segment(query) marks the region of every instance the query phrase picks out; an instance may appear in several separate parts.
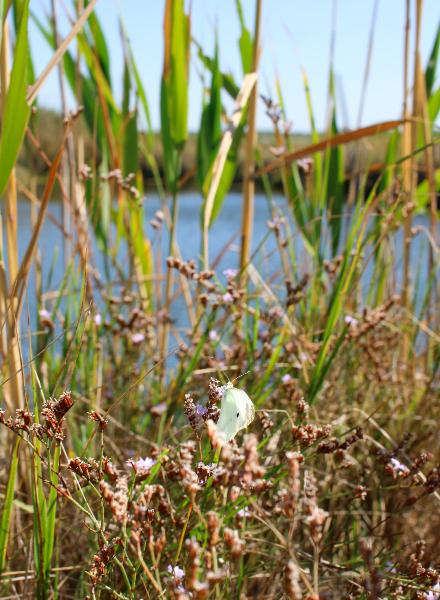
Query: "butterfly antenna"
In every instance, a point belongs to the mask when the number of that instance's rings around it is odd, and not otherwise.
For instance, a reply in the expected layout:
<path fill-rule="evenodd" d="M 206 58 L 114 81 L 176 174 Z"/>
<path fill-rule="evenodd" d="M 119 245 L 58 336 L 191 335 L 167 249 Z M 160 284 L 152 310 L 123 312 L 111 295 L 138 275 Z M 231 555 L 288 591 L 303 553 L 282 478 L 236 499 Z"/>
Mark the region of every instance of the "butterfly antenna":
<path fill-rule="evenodd" d="M 229 378 L 223 369 L 221 369 L 216 360 L 212 357 L 209 358 L 216 364 L 216 365 L 219 371 L 221 371 L 227 379 L 230 384 L 231 382 Z"/>
<path fill-rule="evenodd" d="M 238 379 L 246 375 L 247 374 L 251 372 L 249 371 L 246 372 L 241 375 L 236 377 L 232 382 L 232 383 Z"/>

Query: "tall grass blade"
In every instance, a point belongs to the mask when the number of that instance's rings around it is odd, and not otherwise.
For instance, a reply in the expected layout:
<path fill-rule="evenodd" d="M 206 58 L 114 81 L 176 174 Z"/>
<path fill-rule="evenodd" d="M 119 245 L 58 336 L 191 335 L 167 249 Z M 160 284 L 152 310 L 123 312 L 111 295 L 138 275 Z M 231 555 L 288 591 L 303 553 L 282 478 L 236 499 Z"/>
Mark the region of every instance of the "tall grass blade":
<path fill-rule="evenodd" d="M 27 64 L 29 0 L 25 0 L 23 4 L 16 44 L 10 82 L 3 117 L 3 122 L 0 149 L 0 198 L 3 194 L 10 176 L 16 162 L 23 140 L 30 113 L 30 109 L 26 101 L 26 78 L 22 76 L 26 71 Z"/>
<path fill-rule="evenodd" d="M 3 571 L 6 563 L 6 556 L 8 541 L 11 519 L 15 487 L 15 482 L 17 471 L 19 458 L 20 438 L 17 437 L 11 461 L 9 472 L 8 482 L 6 490 L 5 499 L 1 522 L 0 537 L 0 575 Z"/>

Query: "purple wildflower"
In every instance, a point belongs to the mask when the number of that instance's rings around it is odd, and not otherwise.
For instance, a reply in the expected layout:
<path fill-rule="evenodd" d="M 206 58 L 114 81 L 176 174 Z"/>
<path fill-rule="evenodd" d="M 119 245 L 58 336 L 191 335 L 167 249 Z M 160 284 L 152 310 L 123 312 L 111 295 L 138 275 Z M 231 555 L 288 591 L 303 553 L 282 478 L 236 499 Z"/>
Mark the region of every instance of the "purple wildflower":
<path fill-rule="evenodd" d="M 238 516 L 242 518 L 246 517 L 247 518 L 251 516 L 251 514 L 247 509 L 247 507 L 243 507 L 245 508 L 239 510 L 237 513 Z M 239 507 L 234 507 L 237 508 Z"/>
<path fill-rule="evenodd" d="M 132 342 L 137 345 L 138 344 L 139 344 L 145 340 L 145 336 L 144 334 L 139 332 L 140 333 L 133 333 L 131 336 Z"/>
<path fill-rule="evenodd" d="M 43 319 L 51 319 L 52 317 L 52 313 L 51 313 L 45 309 L 41 309 L 39 312 L 39 316 Z"/>
<path fill-rule="evenodd" d="M 357 326 L 358 324 L 358 320 L 351 316 L 350 315 L 346 315 L 344 319 L 344 321 L 347 325 L 351 326 L 349 325 Z"/>
<path fill-rule="evenodd" d="M 429 592 L 427 596 L 426 595 L 426 600 L 438 600 L 440 596 L 440 582 L 437 582 L 437 583 Z"/>
<path fill-rule="evenodd" d="M 226 292 L 222 297 L 223 301 L 228 303 L 233 301 L 234 299 L 232 295 L 228 292 Z"/>
<path fill-rule="evenodd" d="M 176 580 L 184 579 L 183 578 L 185 575 L 185 573 L 183 569 L 181 569 L 177 566 L 175 566 L 173 570 L 172 565 L 168 565 L 167 569 L 170 574 L 174 574 L 173 575 Z"/>
<path fill-rule="evenodd" d="M 141 456 L 137 461 L 135 464 L 133 460 L 131 460 L 127 461 L 127 464 L 133 468 L 136 468 L 136 470 L 148 471 L 155 465 L 157 461 L 148 457 L 144 458 L 143 460 Z"/>
<path fill-rule="evenodd" d="M 102 321 L 102 315 L 98 313 L 94 315 L 94 322 L 97 327 L 99 327 L 101 325 Z"/>
<path fill-rule="evenodd" d="M 212 341 L 218 341 L 220 338 L 216 330 L 211 330 L 209 333 L 209 339 Z"/>
<path fill-rule="evenodd" d="M 237 269 L 233 269 L 229 268 L 225 270 L 222 273 L 228 277 L 234 277 L 237 275 L 238 271 Z"/>
<path fill-rule="evenodd" d="M 283 384 L 285 384 L 292 380 L 292 378 L 290 374 L 286 373 L 287 374 L 283 375 L 281 379 L 282 379 Z"/>
<path fill-rule="evenodd" d="M 201 417 L 208 412 L 208 409 L 200 404 L 199 403 L 196 407 L 197 416 L 200 417 Z"/>

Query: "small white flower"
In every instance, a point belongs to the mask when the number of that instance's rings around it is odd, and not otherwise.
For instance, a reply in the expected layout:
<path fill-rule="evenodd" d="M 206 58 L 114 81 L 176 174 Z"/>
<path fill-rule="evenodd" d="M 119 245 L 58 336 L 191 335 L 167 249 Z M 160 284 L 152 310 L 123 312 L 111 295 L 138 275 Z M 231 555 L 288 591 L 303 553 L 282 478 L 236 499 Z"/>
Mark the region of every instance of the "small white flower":
<path fill-rule="evenodd" d="M 209 333 L 209 339 L 212 341 L 218 341 L 220 338 L 216 330 L 211 330 Z"/>
<path fill-rule="evenodd" d="M 223 301 L 228 303 L 233 301 L 234 299 L 232 295 L 228 292 L 226 292 L 222 297 Z"/>
<path fill-rule="evenodd" d="M 94 322 L 97 327 L 99 327 L 101 325 L 102 321 L 102 315 L 98 313 L 94 315 Z"/>
<path fill-rule="evenodd" d="M 287 373 L 283 375 L 281 379 L 282 379 L 283 384 L 285 384 L 292 380 L 292 378 L 290 374 Z"/>
<path fill-rule="evenodd" d="M 39 312 L 39 316 L 43 319 L 51 319 L 52 317 L 52 313 L 51 313 L 45 309 L 41 309 Z"/>
<path fill-rule="evenodd" d="M 392 468 L 394 472 L 399 473 L 404 473 L 408 472 L 408 468 L 397 460 L 396 458 L 391 458 L 390 462 L 392 463 Z"/>

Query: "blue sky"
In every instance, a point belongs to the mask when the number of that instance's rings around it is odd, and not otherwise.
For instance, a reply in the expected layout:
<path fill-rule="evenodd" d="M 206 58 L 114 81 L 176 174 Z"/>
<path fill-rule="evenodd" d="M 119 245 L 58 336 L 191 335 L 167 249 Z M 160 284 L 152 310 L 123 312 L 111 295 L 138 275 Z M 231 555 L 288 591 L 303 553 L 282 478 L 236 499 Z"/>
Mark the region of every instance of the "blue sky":
<path fill-rule="evenodd" d="M 263 46 L 261 61 L 259 91 L 275 98 L 275 72 L 279 73 L 288 119 L 294 120 L 294 131 L 308 132 L 310 128 L 301 73 L 301 64 L 308 76 L 317 127 L 322 130 L 325 126 L 333 5 L 333 0 L 263 0 L 262 36 Z M 379 0 L 370 73 L 361 126 L 401 117 L 402 113 L 405 0 Z M 334 64 L 339 102 L 338 125 L 356 128 L 374 4 L 374 0 L 338 0 Z M 159 95 L 163 58 L 163 22 L 164 0 L 122 0 L 122 10 L 147 95 L 154 129 L 160 128 Z M 238 43 L 240 32 L 235 0 L 192 0 L 192 34 L 210 56 L 214 53 L 215 28 L 218 33 L 221 70 L 232 72 L 237 82 L 241 82 L 242 74 Z M 115 95 L 120 99 L 122 87 L 122 52 L 115 0 L 98 0 L 97 12 L 109 46 Z M 421 56 L 425 68 L 440 22 L 440 0 L 425 0 L 421 33 Z M 189 98 L 189 128 L 196 131 L 199 127 L 202 95 L 201 66 L 193 49 Z M 52 54 L 35 26 L 31 24 L 31 47 L 37 73 L 41 72 Z M 54 108 L 60 108 L 59 84 L 57 74 L 53 73 L 39 94 L 39 105 Z M 254 24 L 255 0 L 242 0 L 245 22 L 252 32 Z M 31 0 L 31 9 L 43 21 L 50 7 L 50 0 Z M 258 125 L 260 130 L 271 129 L 262 101 L 259 106 Z M 59 7 L 60 28 L 64 36 L 70 28 L 61 1 Z M 414 6 L 411 18 L 411 58 L 413 54 L 415 31 Z M 225 93 L 224 102 L 227 107 L 233 106 Z M 75 106 L 73 99 L 69 97 L 71 108 Z M 69 0 L 64 0 L 71 11 Z M 438 77 L 436 87 L 440 85 Z"/>

